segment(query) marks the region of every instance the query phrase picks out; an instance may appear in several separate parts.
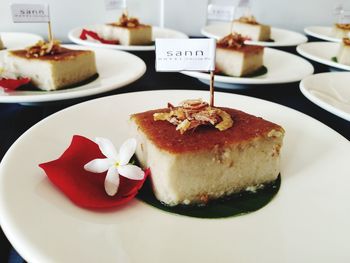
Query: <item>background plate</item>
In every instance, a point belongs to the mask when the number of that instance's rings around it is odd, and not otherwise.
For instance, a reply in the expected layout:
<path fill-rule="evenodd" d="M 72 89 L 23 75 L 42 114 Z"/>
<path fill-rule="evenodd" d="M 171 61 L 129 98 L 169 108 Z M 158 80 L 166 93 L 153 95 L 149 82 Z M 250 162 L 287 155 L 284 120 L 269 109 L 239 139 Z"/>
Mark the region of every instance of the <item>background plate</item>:
<path fill-rule="evenodd" d="M 90 48 L 74 45 L 63 45 L 66 47 L 73 49 L 87 49 L 95 51 L 97 69 L 99 76 L 97 79 L 87 84 L 72 88 L 52 91 L 19 91 L 5 92 L 0 88 L 0 102 L 11 103 L 34 103 L 69 99 L 93 95 L 109 91 L 126 85 L 140 78 L 146 72 L 146 66 L 144 62 L 136 56 L 126 52 L 108 49 Z M 0 59 L 4 55 L 6 51 L 0 51 Z"/>
<path fill-rule="evenodd" d="M 40 40 L 44 40 L 41 36 L 29 33 L 13 32 L 0 32 L 0 35 L 4 44 L 5 48 L 10 49 L 22 48 L 33 45 Z"/>
<path fill-rule="evenodd" d="M 342 38 L 338 38 L 333 36 L 332 31 L 332 27 L 320 26 L 309 26 L 311 27 L 306 27 L 304 30 L 305 33 L 316 38 L 317 38 L 328 41 L 335 42 L 341 42 L 342 40 Z"/>
<path fill-rule="evenodd" d="M 267 47 L 278 47 L 295 46 L 299 44 L 307 42 L 306 36 L 296 32 L 288 30 L 271 27 L 271 38 L 275 42 L 253 41 L 245 41 L 246 44 L 266 46 Z M 209 25 L 202 28 L 201 33 L 205 36 L 212 38 L 219 39 L 225 36 L 230 32 L 231 24 L 229 23 L 218 23 L 216 24 Z"/>
<path fill-rule="evenodd" d="M 311 43 L 306 43 L 302 44 L 297 47 L 297 52 L 303 56 L 309 59 L 325 65 L 326 65 L 339 69 L 346 70 L 350 71 L 350 66 L 348 65 L 338 63 L 332 60 L 332 58 L 336 56 L 340 47 L 340 43 L 322 42 L 309 42 Z"/>
<path fill-rule="evenodd" d="M 237 89 L 242 88 L 245 86 L 235 84 L 270 84 L 285 83 L 299 81 L 305 77 L 312 74 L 314 70 L 312 65 L 304 59 L 298 56 L 282 51 L 270 48 L 264 48 L 264 65 L 268 70 L 266 74 L 256 77 L 237 77 L 221 76 L 219 75 L 215 76 L 215 85 L 219 87 L 231 89 Z M 210 79 L 210 74 L 208 73 L 193 71 L 183 71 L 180 73 L 197 78 L 204 82 L 208 82 Z"/>
<path fill-rule="evenodd" d="M 346 120 L 350 121 L 350 91 L 349 87 L 350 79 L 350 72 L 341 72 L 335 73 L 323 73 L 310 76 L 302 80 L 300 84 L 300 88 L 302 93 L 311 101 L 322 108 Z"/>
<path fill-rule="evenodd" d="M 89 26 L 81 27 L 73 29 L 69 32 L 68 36 L 71 41 L 78 44 L 87 46 L 96 47 L 101 47 L 121 50 L 132 51 L 148 51 L 156 49 L 154 45 L 135 45 L 129 46 L 119 45 L 105 44 L 91 41 L 87 40 L 83 40 L 79 38 L 81 32 L 83 28 L 95 31 L 99 29 L 102 25 L 91 25 Z M 153 41 L 157 38 L 188 38 L 188 36 L 181 32 L 170 29 L 157 27 L 152 26 Z"/>
<path fill-rule="evenodd" d="M 209 92 L 199 91 L 160 91 L 129 93 L 85 102 L 52 115 L 31 128 L 16 141 L 5 155 L 0 165 L 0 217 L 1 227 L 18 252 L 29 262 L 148 262 L 161 263 L 196 262 L 209 263 L 256 262 L 258 257 L 260 262 L 280 263 L 309 262 L 349 262 L 348 243 L 350 232 L 350 217 L 349 166 L 350 144 L 346 139 L 328 127 L 306 115 L 280 105 L 250 97 L 224 93 L 216 93 L 217 105 L 238 108 L 280 124 L 286 129 L 281 164 L 282 184 L 279 193 L 267 206 L 258 211 L 244 216 L 213 220 L 187 217 L 168 213 L 136 200 L 119 209 L 103 212 L 84 210 L 74 205 L 48 181 L 38 164 L 58 157 L 69 144 L 73 134 L 80 134 L 92 138 L 99 136 L 110 138 L 117 146 L 130 136 L 128 124 L 130 114 L 142 111 L 166 106 L 167 102 L 176 104 L 187 98 L 209 98 Z"/>

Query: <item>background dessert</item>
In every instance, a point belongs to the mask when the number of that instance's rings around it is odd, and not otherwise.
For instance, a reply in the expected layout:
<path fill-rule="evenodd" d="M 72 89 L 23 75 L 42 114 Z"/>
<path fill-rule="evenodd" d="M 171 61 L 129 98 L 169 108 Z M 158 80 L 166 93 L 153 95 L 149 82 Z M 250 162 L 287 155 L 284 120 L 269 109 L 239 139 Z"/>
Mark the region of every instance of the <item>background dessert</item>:
<path fill-rule="evenodd" d="M 258 23 L 255 18 L 254 16 L 243 16 L 238 19 L 233 21 L 233 24 L 232 28 L 233 32 L 240 33 L 238 34 L 244 35 L 243 36 L 255 41 L 267 41 L 271 40 L 271 31 L 270 26 Z"/>
<path fill-rule="evenodd" d="M 143 24 L 141 24 L 137 18 L 129 17 L 125 14 L 122 15 L 117 23 L 110 23 L 103 26 L 102 33 L 102 37 L 108 40 L 115 40 L 119 41 L 121 45 L 147 45 L 152 43 L 152 26 Z"/>
<path fill-rule="evenodd" d="M 350 37 L 350 24 L 340 24 L 338 23 L 334 25 L 332 30 L 334 37 L 341 38 L 343 38 Z"/>
<path fill-rule="evenodd" d="M 5 64 L 8 69 L 20 77 L 29 77 L 34 85 L 41 90 L 55 90 L 67 87 L 84 81 L 92 77 L 97 74 L 94 52 L 89 50 L 76 50 L 70 49 L 60 46 L 59 42 L 55 41 L 47 43 L 40 41 L 37 44 L 26 49 L 8 51 L 5 58 Z"/>
<path fill-rule="evenodd" d="M 338 53 L 336 57 L 337 58 L 337 62 L 342 64 L 349 65 L 350 65 L 350 38 L 344 38 L 340 46 Z"/>
<path fill-rule="evenodd" d="M 260 69 L 263 65 L 263 61 L 264 47 L 260 46 L 250 45 L 245 45 L 244 43 L 245 39 L 241 35 L 237 34 L 231 34 L 218 41 L 216 51 L 216 69 L 220 75 L 222 73 L 231 76 L 240 77 L 248 75 L 253 73 Z"/>
<path fill-rule="evenodd" d="M 1 38 L 1 34 L 0 36 L 0 50 L 5 48 L 3 42 Z"/>

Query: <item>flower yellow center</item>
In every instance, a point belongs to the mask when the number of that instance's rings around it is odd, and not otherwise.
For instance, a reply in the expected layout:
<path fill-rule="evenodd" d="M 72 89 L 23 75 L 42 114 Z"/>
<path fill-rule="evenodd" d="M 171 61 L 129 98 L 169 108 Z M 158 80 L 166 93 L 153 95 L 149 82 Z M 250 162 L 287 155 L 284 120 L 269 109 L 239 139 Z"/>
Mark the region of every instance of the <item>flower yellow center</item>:
<path fill-rule="evenodd" d="M 118 163 L 117 161 L 115 164 L 116 167 L 119 167 L 120 165 L 119 161 Z"/>

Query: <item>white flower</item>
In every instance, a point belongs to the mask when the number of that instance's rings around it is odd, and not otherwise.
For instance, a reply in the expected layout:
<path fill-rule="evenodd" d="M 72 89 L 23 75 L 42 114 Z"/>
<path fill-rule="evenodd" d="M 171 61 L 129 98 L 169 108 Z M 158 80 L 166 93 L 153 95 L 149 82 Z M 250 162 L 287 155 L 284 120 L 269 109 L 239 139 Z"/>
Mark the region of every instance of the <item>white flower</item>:
<path fill-rule="evenodd" d="M 120 175 L 133 180 L 142 180 L 144 177 L 144 173 L 140 167 L 133 165 L 128 163 L 135 152 L 137 144 L 136 140 L 132 138 L 124 142 L 120 148 L 118 154 L 110 140 L 103 138 L 96 138 L 95 141 L 98 145 L 102 153 L 106 158 L 104 159 L 95 159 L 84 165 L 84 169 L 90 172 L 99 173 L 103 172 L 108 171 L 106 176 L 104 185 L 106 191 L 108 195 L 112 196 L 116 194 L 118 190 L 120 180 L 119 175 Z"/>

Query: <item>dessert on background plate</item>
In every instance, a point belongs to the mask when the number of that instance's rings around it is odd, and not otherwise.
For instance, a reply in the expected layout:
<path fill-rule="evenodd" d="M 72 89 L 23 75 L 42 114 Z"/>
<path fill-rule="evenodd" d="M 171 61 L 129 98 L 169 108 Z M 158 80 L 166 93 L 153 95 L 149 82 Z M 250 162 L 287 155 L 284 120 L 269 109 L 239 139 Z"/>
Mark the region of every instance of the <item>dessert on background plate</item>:
<path fill-rule="evenodd" d="M 349 65 L 350 67 L 350 38 L 343 38 L 343 40 L 340 46 L 337 56 L 336 55 L 337 62 L 342 64 Z"/>
<path fill-rule="evenodd" d="M 36 44 L 25 49 L 17 50 L 11 50 L 6 53 L 4 60 L 4 64 L 7 70 L 12 72 L 21 78 L 30 78 L 33 85 L 39 89 L 47 91 L 61 89 L 83 82 L 97 75 L 96 65 L 94 52 L 89 50 L 78 50 L 62 47 L 58 41 L 54 41 L 48 42 L 40 41 Z"/>
<path fill-rule="evenodd" d="M 254 16 L 243 16 L 238 19 L 233 21 L 232 30 L 232 31 L 240 34 L 254 41 L 270 41 L 271 39 L 271 30 L 270 26 L 258 23 L 255 18 Z"/>
<path fill-rule="evenodd" d="M 196 204 L 205 204 L 210 200 L 223 197 L 246 190 L 254 190 L 277 179 L 280 172 L 280 151 L 284 134 L 283 127 L 235 109 L 212 107 L 201 100 L 188 100 L 183 102 L 177 108 L 169 104 L 168 108 L 152 110 L 132 115 L 131 119 L 135 137 L 139 142 L 136 151 L 136 155 L 142 166 L 150 168 L 152 184 L 155 195 L 162 203 L 170 206 Z"/>
<path fill-rule="evenodd" d="M 0 50 L 4 49 L 5 48 L 3 42 L 1 38 L 1 34 L 0 37 Z"/>
<path fill-rule="evenodd" d="M 127 14 L 123 13 L 118 22 L 105 24 L 102 29 L 101 35 L 104 39 L 112 41 L 118 41 L 122 45 L 148 45 L 152 43 L 152 26 L 143 24 L 140 23 L 138 19 L 133 17 L 129 17 Z"/>
<path fill-rule="evenodd" d="M 264 46 L 247 45 L 243 43 L 246 39 L 239 34 L 234 33 L 225 37 L 217 42 L 216 55 L 216 69 L 219 74 L 223 73 L 230 76 L 239 77 L 249 75 L 259 70 L 263 66 L 263 62 Z"/>
<path fill-rule="evenodd" d="M 332 33 L 334 37 L 341 38 L 345 38 L 350 37 L 350 24 L 345 24 L 335 23 L 332 29 Z"/>

